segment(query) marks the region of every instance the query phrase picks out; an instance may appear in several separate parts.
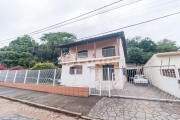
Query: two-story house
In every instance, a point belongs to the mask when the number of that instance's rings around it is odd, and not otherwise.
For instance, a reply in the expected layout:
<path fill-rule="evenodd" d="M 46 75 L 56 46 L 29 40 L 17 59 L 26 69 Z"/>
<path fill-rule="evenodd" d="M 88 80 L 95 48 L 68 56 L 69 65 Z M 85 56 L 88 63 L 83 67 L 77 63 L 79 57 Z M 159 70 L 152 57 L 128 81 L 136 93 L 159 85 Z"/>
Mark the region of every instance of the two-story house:
<path fill-rule="evenodd" d="M 59 59 L 59 64 L 63 65 L 62 66 L 61 83 L 62 85 L 71 86 L 81 86 L 94 87 L 98 87 L 99 82 L 100 83 L 105 86 L 106 86 L 108 81 L 112 82 L 114 83 L 112 87 L 122 89 L 126 81 L 125 71 L 126 65 L 125 59 L 127 58 L 126 44 L 125 39 L 124 32 L 116 32 L 118 33 L 114 33 L 101 36 L 87 39 L 66 44 L 58 46 L 61 48 L 61 55 Z"/>

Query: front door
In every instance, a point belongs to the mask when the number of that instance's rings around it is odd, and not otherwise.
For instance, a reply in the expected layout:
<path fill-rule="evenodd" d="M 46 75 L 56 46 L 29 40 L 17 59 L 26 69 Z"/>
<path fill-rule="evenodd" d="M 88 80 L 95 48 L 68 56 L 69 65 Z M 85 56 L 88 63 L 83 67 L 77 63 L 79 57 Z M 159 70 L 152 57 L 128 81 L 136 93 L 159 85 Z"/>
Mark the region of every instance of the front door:
<path fill-rule="evenodd" d="M 112 77 L 113 75 L 114 76 L 114 70 L 114 65 L 103 65 L 103 80 L 106 81 L 111 80 L 112 81 Z M 108 73 L 108 68 L 109 70 L 109 76 Z M 114 81 L 114 79 L 115 78 L 113 76 L 113 79 Z M 108 79 L 108 77 L 109 77 L 109 78 Z"/>

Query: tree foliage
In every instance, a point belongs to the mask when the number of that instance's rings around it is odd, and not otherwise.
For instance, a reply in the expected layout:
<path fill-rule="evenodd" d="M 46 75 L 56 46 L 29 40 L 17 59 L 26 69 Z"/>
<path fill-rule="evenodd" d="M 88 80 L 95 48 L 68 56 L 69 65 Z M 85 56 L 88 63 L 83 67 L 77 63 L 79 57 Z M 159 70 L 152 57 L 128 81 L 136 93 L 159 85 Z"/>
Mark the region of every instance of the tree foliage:
<path fill-rule="evenodd" d="M 25 35 L 22 37 L 20 37 L 13 41 L 7 46 L 4 47 L 0 49 L 0 63 L 2 63 L 7 67 L 9 68 L 17 66 L 21 66 L 24 68 L 30 68 L 34 66 L 35 64 L 40 62 L 42 63 L 47 62 L 51 62 L 57 65 L 57 59 L 60 55 L 60 48 L 57 48 L 57 45 L 62 44 L 63 44 L 75 41 L 76 37 L 75 35 L 70 33 L 64 32 L 58 32 L 56 33 L 49 33 L 42 35 L 43 36 L 39 39 L 44 43 L 42 44 L 37 43 L 33 38 L 32 39 L 29 35 Z"/>
<path fill-rule="evenodd" d="M 142 50 L 142 49 L 135 47 L 132 47 L 128 48 L 128 57 L 132 59 L 129 59 L 130 64 L 131 63 L 140 64 L 144 63 L 144 54 Z"/>
<path fill-rule="evenodd" d="M 172 41 L 167 39 L 164 39 L 160 41 L 157 43 L 157 52 L 166 52 L 177 51 L 178 47 L 176 45 L 176 41 Z"/>
<path fill-rule="evenodd" d="M 144 64 L 151 58 L 154 53 L 161 52 L 166 52 L 177 51 L 178 47 L 176 46 L 176 42 L 171 40 L 165 39 L 158 41 L 160 42 L 155 43 L 151 38 L 147 37 L 143 39 L 141 39 L 141 37 L 137 36 L 139 37 L 135 37 L 131 39 L 128 39 L 126 40 L 127 44 L 128 58 L 127 63 Z"/>

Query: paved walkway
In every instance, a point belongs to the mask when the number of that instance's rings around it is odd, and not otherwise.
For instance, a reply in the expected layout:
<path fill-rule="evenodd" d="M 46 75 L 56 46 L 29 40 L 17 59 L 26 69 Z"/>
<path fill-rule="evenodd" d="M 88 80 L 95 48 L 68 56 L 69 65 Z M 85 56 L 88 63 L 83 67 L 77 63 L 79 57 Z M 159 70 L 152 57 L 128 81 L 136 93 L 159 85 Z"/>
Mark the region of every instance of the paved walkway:
<path fill-rule="evenodd" d="M 29 101 L 36 103 L 58 108 L 62 108 L 69 111 L 82 113 L 84 115 L 88 116 L 92 118 L 100 118 L 110 120 L 146 120 L 144 119 L 151 120 L 180 120 L 180 103 L 155 102 L 155 101 L 136 100 L 132 99 L 112 98 L 105 97 L 91 96 L 87 98 L 81 97 L 76 97 L 60 95 L 34 91 L 13 88 L 0 86 L 0 95 L 6 96 Z M 19 110 L 21 105 L 17 105 L 13 107 L 16 108 Z M 19 114 L 18 112 L 14 112 L 10 115 L 14 115 Z M 41 113 L 36 112 L 40 115 Z M 0 108 L 0 113 L 2 110 Z M 1 107 L 1 103 L 0 101 L 0 105 Z M 1 113 L 0 114 L 2 117 Z"/>
<path fill-rule="evenodd" d="M 40 104 L 44 104 L 42 105 L 58 108 L 60 108 L 74 112 L 82 113 L 83 115 L 87 115 L 92 107 L 102 98 L 97 96 L 92 96 L 87 98 L 83 97 L 77 97 L 67 96 L 55 94 L 48 93 L 35 91 L 30 90 L 26 90 L 14 88 L 8 87 L 0 86 L 0 95 L 1 95 L 14 98 L 28 101 Z"/>
<path fill-rule="evenodd" d="M 0 120 L 77 120 L 77 118 L 73 117 L 60 113 L 58 113 L 42 109 L 37 108 L 27 105 L 17 102 L 13 102 L 9 100 L 1 98 L 0 99 Z M 80 119 L 78 120 L 82 120 L 84 119 Z"/>
<path fill-rule="evenodd" d="M 99 101 L 98 101 L 94 107 L 93 107 L 88 115 L 89 117 L 96 118 L 100 118 L 110 120 L 180 120 L 180 103 L 174 103 L 158 102 L 152 101 L 138 100 L 128 99 L 114 98 L 110 98 L 104 97 Z"/>

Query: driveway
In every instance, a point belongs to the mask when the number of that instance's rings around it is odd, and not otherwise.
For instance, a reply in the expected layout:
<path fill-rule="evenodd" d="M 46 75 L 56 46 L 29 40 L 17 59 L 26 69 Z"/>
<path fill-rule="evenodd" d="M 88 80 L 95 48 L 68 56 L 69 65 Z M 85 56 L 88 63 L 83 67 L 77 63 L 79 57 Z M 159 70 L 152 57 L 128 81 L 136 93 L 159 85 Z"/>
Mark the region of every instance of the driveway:
<path fill-rule="evenodd" d="M 129 82 L 125 83 L 124 89 L 115 89 L 111 91 L 112 97 L 113 95 L 118 96 L 125 96 L 140 97 L 150 98 L 157 99 L 167 99 L 180 100 L 180 99 L 172 95 L 169 95 L 171 94 L 165 92 L 150 84 L 146 85 L 144 84 L 140 84 L 128 83 Z"/>

